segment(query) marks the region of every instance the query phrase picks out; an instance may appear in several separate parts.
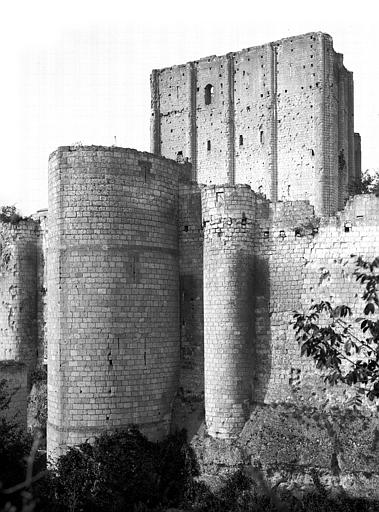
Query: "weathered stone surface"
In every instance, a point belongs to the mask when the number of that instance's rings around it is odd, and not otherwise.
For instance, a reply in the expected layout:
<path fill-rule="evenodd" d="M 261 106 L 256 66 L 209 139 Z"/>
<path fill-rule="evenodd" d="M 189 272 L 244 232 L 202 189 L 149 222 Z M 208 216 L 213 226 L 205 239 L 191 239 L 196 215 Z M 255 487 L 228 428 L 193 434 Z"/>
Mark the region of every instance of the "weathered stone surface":
<path fill-rule="evenodd" d="M 200 184 L 245 183 L 274 201 L 309 199 L 319 213 L 333 213 L 342 207 L 349 194 L 348 190 L 360 170 L 360 144 L 357 136 L 355 151 L 353 117 L 353 75 L 344 67 L 342 54 L 334 52 L 332 38 L 326 34 L 317 32 L 292 37 L 225 55 L 205 57 L 194 62 L 154 71 L 152 77 L 151 151 L 173 159 L 181 155 L 193 163 L 195 177 Z"/>
<path fill-rule="evenodd" d="M 240 468 L 256 482 L 262 478 L 272 487 L 277 486 L 301 493 L 316 487 L 318 482 L 333 493 L 345 491 L 354 496 L 364 496 L 379 499 L 378 485 L 379 479 L 379 451 L 377 447 L 378 418 L 372 414 L 365 415 L 358 411 L 335 411 L 321 414 L 287 404 L 265 406 L 256 406 L 239 437 L 227 440 L 210 438 L 205 428 L 201 429 L 191 443 L 198 458 L 204 482 L 209 481 L 210 488 L 217 488 L 217 479 L 221 482 Z"/>
<path fill-rule="evenodd" d="M 362 313 L 362 288 L 352 276 L 357 255 L 369 260 L 379 255 L 379 199 L 368 194 L 347 199 L 349 187 L 360 174 L 360 139 L 353 126 L 353 82 L 328 34 L 313 33 L 157 71 L 152 73 L 152 154 L 114 147 L 61 147 L 50 156 L 49 213 L 42 212 L 15 227 L 0 224 L 0 240 L 6 260 L 0 275 L 0 357 L 27 363 L 29 379 L 33 368 L 43 362 L 48 333 L 49 454 L 103 432 L 136 423 L 153 439 L 173 428 L 187 426 L 204 473 L 227 475 L 237 467 L 262 471 L 271 483 L 303 488 L 314 483 L 314 470 L 324 484 L 359 492 L 359 481 L 371 492 L 378 480 L 378 424 L 367 403 L 360 418 L 345 414 L 345 424 L 322 415 L 331 405 L 343 407 L 352 392 L 347 387 L 326 387 L 311 361 L 301 357 L 291 324 L 294 311 L 308 308 L 312 301 L 327 300 L 336 304 L 347 303 L 357 315 Z M 208 436 L 200 428 L 205 414 Z"/>
<path fill-rule="evenodd" d="M 50 156 L 49 188 L 48 325 L 49 339 L 48 352 L 48 448 L 50 453 L 56 455 L 67 446 L 83 442 L 103 431 L 126 427 L 131 423 L 137 424 L 154 439 L 168 433 L 172 405 L 178 386 L 180 351 L 179 308 L 178 205 L 180 177 L 186 178 L 187 168 L 169 160 L 133 150 L 92 146 L 75 148 L 61 147 Z"/>

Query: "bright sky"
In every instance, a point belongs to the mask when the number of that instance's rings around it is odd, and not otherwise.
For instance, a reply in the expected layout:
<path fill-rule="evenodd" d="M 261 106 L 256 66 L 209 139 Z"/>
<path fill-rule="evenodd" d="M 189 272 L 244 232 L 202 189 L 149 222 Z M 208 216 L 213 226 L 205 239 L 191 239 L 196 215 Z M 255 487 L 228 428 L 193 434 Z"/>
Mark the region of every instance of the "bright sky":
<path fill-rule="evenodd" d="M 333 38 L 335 50 L 344 54 L 345 67 L 354 72 L 355 90 L 355 131 L 362 133 L 362 168 L 379 168 L 379 104 L 377 97 L 379 78 L 378 16 L 374 1 L 293 0 L 267 1 L 258 0 L 238 1 L 194 0 L 184 1 L 162 0 L 133 2 L 126 0 L 48 0 L 14 0 L 2 6 L 0 26 L 0 47 L 1 67 L 0 96 L 1 118 L 0 205 L 15 204 L 25 215 L 47 206 L 47 156 L 60 145 L 69 145 L 79 141 L 85 144 L 111 145 L 115 143 L 120 146 L 149 151 L 150 88 L 149 76 L 152 69 L 179 64 L 213 54 L 219 55 L 283 38 L 312 31 L 328 32 Z"/>

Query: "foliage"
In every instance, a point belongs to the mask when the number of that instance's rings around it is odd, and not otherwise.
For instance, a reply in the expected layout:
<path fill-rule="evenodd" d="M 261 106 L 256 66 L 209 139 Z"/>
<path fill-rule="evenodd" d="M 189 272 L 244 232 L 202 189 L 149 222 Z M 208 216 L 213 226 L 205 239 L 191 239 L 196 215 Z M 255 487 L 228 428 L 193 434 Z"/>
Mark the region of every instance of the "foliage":
<path fill-rule="evenodd" d="M 42 470 L 44 466 L 43 458 L 37 454 L 37 450 L 39 441 L 34 439 L 28 434 L 22 430 L 14 423 L 4 418 L 0 418 L 0 511 L 11 511 L 22 510 L 22 512 L 28 512 L 34 510 L 34 501 L 29 491 L 31 484 L 35 478 Z M 3 379 L 0 383 L 0 411 L 7 409 L 12 395 L 7 392 L 6 381 Z"/>
<path fill-rule="evenodd" d="M 354 319 L 358 325 L 359 335 L 349 320 L 352 315 L 352 310 L 348 305 L 332 306 L 328 301 L 322 301 L 311 306 L 308 314 L 294 312 L 294 327 L 297 339 L 301 346 L 301 354 L 314 359 L 317 368 L 324 371 L 324 380 L 332 385 L 343 383 L 357 388 L 358 393 L 372 400 L 379 398 L 379 322 L 377 314 L 379 305 L 378 291 L 379 277 L 379 256 L 369 263 L 359 257 L 354 275 L 359 283 L 366 287 L 362 296 L 365 303 L 362 317 Z"/>
<path fill-rule="evenodd" d="M 21 220 L 26 220 L 20 214 L 17 210 L 15 206 L 1 206 L 0 209 L 0 221 L 6 223 L 14 224 L 18 224 Z"/>
<path fill-rule="evenodd" d="M 196 471 L 193 455 L 186 441 L 184 432 L 170 436 L 161 443 L 151 443 L 132 425 L 128 430 L 103 434 L 91 444 L 87 442 L 69 449 L 66 454 L 59 458 L 54 468 L 39 486 L 40 509 L 53 512 L 73 511 L 94 512 L 126 510 L 152 510 L 162 507 L 176 506 L 183 500 L 186 490 Z"/>
<path fill-rule="evenodd" d="M 368 193 L 379 195 L 379 170 L 373 173 L 368 170 L 366 170 L 361 177 L 355 180 L 350 188 L 350 195 L 361 194 L 370 194 Z"/>
<path fill-rule="evenodd" d="M 295 236 L 299 236 L 300 237 L 308 235 L 313 235 L 317 233 L 319 228 L 321 219 L 318 217 L 313 217 L 305 220 L 304 221 L 293 228 L 295 232 Z"/>
<path fill-rule="evenodd" d="M 350 498 L 342 494 L 332 497 L 320 482 L 317 472 L 313 471 L 312 476 L 315 486 L 315 490 L 301 493 L 297 496 L 288 490 L 271 488 L 265 483 L 262 473 L 253 477 L 246 472 L 240 469 L 230 476 L 221 488 L 215 492 L 211 492 L 203 482 L 197 482 L 196 488 L 191 497 L 191 501 L 185 505 L 187 511 L 200 512 L 297 512 L 375 512 L 377 504 L 364 499 Z"/>

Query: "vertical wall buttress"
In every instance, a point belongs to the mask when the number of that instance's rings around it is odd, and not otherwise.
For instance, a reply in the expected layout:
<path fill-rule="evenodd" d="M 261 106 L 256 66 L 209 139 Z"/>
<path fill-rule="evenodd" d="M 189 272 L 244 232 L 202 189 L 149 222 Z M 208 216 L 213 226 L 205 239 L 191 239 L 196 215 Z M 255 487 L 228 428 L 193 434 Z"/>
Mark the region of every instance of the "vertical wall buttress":
<path fill-rule="evenodd" d="M 277 146 L 278 140 L 278 129 L 277 106 L 277 47 L 275 44 L 271 44 L 271 95 L 272 99 L 271 108 L 272 112 L 271 113 L 271 200 L 274 202 L 278 200 L 278 150 Z"/>
<path fill-rule="evenodd" d="M 151 84 L 151 118 L 150 135 L 151 139 L 150 148 L 152 153 L 160 156 L 161 152 L 160 108 L 159 76 L 160 75 L 158 70 L 153 70 L 150 78 Z"/>
<path fill-rule="evenodd" d="M 193 63 L 188 63 L 186 66 L 186 76 L 188 103 L 188 123 L 186 135 L 187 139 L 187 153 L 192 165 L 192 180 L 197 182 L 197 138 L 196 115 L 196 69 Z"/>

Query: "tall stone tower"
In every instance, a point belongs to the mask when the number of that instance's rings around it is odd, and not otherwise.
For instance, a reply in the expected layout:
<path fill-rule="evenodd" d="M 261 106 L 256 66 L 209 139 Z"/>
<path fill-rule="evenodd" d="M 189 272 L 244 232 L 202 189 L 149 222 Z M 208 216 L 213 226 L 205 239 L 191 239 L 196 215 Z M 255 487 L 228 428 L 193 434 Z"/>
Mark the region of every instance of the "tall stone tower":
<path fill-rule="evenodd" d="M 49 188 L 48 329 L 48 406 L 49 414 L 47 440 L 50 455 L 59 455 L 68 446 L 82 442 L 102 432 L 124 427 L 131 423 L 138 424 L 145 433 L 156 438 L 168 433 L 173 399 L 177 391 L 180 353 L 179 312 L 178 203 L 179 178 L 185 175 L 186 168 L 168 160 L 134 150 L 91 146 L 75 148 L 61 147 L 49 157 Z"/>
<path fill-rule="evenodd" d="M 342 208 L 349 193 L 349 186 L 355 179 L 361 164 L 355 161 L 359 154 L 354 145 L 353 74 L 344 68 L 342 55 L 334 51 L 331 36 L 317 32 L 289 38 L 218 57 L 213 56 L 183 65 L 153 71 L 151 78 L 152 99 L 151 152 L 173 159 L 187 159 L 193 163 L 194 177 L 201 184 L 247 184 L 273 201 L 309 199 L 318 213 L 331 214 Z"/>

